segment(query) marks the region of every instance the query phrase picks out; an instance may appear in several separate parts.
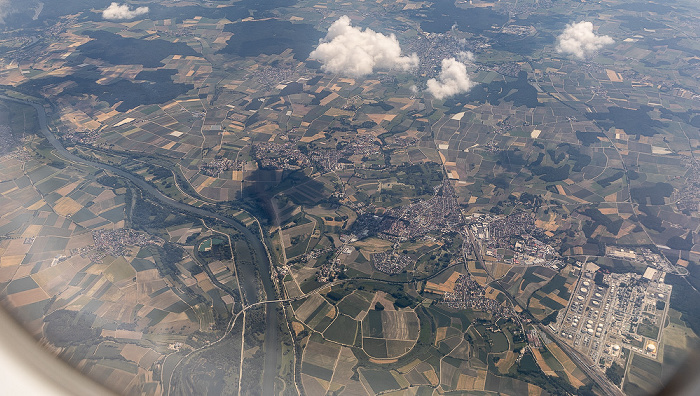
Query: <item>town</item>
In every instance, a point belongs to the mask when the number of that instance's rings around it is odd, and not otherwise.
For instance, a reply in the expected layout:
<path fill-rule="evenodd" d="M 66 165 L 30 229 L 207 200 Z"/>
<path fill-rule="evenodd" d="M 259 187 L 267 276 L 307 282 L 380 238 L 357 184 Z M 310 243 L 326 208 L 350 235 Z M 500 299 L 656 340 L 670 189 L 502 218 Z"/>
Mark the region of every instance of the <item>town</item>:
<path fill-rule="evenodd" d="M 70 255 L 76 254 L 90 258 L 92 262 L 100 262 L 104 257 L 109 256 L 117 257 L 129 254 L 129 247 L 137 246 L 141 247 L 150 245 L 163 246 L 164 240 L 156 236 L 147 234 L 147 233 L 124 228 L 112 230 L 106 230 L 102 229 L 93 231 L 92 234 L 94 244 L 81 248 L 70 251 Z"/>
<path fill-rule="evenodd" d="M 559 255 L 553 247 L 541 240 L 546 238 L 543 232 L 535 226 L 533 213 L 521 211 L 507 216 L 484 214 L 476 214 L 469 218 L 470 224 L 469 229 L 476 238 L 485 255 L 493 257 L 500 261 L 512 264 L 549 266 L 556 268 L 561 266 Z M 511 257 L 505 257 L 504 250 L 512 251 Z"/>
<path fill-rule="evenodd" d="M 445 293 L 440 301 L 447 306 L 454 309 L 463 309 L 468 308 L 487 312 L 493 315 L 494 321 L 503 318 L 512 320 L 519 324 L 522 320 L 519 314 L 517 314 L 509 304 L 504 304 L 492 298 L 486 297 L 484 287 L 474 280 L 469 275 L 462 274 L 458 278 L 455 284 L 454 291 Z"/>

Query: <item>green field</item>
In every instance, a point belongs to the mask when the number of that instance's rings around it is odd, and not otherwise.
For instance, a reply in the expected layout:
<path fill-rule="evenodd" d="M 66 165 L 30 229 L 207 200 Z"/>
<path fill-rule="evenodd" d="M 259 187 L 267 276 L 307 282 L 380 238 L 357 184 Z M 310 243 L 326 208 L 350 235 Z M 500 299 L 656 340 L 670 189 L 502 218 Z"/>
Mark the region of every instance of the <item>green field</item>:
<path fill-rule="evenodd" d="M 509 349 L 509 344 L 508 340 L 506 336 L 503 332 L 493 333 L 489 331 L 487 333 L 492 342 L 492 353 L 498 353 L 503 352 Z"/>
<path fill-rule="evenodd" d="M 399 388 L 399 385 L 391 374 L 383 370 L 360 370 L 361 376 L 364 377 L 371 389 L 375 394 L 389 390 Z"/>
<path fill-rule="evenodd" d="M 333 375 L 333 370 L 328 368 L 322 367 L 306 362 L 302 363 L 302 373 L 307 374 L 313 377 L 319 378 L 328 381 L 330 381 Z"/>
<path fill-rule="evenodd" d="M 388 358 L 387 342 L 385 339 L 377 338 L 369 338 L 365 337 L 362 342 L 364 351 L 370 356 L 377 358 Z"/>
<path fill-rule="evenodd" d="M 363 320 L 363 336 L 368 337 L 374 337 L 379 338 L 383 337 L 383 333 L 382 320 L 381 316 L 382 311 L 370 310 L 367 315 Z"/>
<path fill-rule="evenodd" d="M 348 345 L 352 345 L 355 339 L 359 324 L 358 322 L 343 314 L 340 314 L 324 332 L 323 334 L 326 339 Z"/>
<path fill-rule="evenodd" d="M 361 297 L 358 291 L 347 296 L 337 304 L 337 308 L 343 313 L 355 319 L 361 312 L 369 309 L 370 303 L 366 298 Z"/>
<path fill-rule="evenodd" d="M 662 364 L 658 362 L 634 353 L 634 355 L 630 363 L 623 390 L 629 394 L 652 393 L 658 390 L 663 384 L 659 376 L 662 372 Z"/>
<path fill-rule="evenodd" d="M 30 277 L 25 277 L 13 281 L 7 285 L 6 290 L 8 294 L 12 294 L 26 291 L 34 289 L 40 286 Z"/>

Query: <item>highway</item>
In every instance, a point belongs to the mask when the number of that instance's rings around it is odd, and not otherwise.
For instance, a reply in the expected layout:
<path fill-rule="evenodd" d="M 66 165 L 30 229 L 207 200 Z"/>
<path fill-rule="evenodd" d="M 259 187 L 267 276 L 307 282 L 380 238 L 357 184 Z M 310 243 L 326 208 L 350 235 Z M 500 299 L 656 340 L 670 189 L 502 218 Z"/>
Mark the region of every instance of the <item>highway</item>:
<path fill-rule="evenodd" d="M 30 105 L 37 110 L 38 118 L 41 132 L 61 157 L 69 161 L 80 163 L 104 170 L 127 179 L 149 194 L 158 201 L 179 211 L 187 212 L 201 217 L 217 219 L 234 228 L 246 238 L 255 252 L 256 264 L 260 274 L 267 301 L 259 299 L 250 292 L 244 293 L 247 305 L 254 306 L 277 301 L 281 302 L 286 300 L 276 300 L 276 291 L 270 275 L 270 263 L 267 251 L 260 238 L 235 220 L 212 211 L 206 209 L 193 207 L 174 200 L 166 196 L 142 179 L 115 167 L 81 158 L 69 152 L 48 129 L 44 108 L 40 105 L 34 103 L 0 95 L 0 99 L 8 100 Z M 274 381 L 277 374 L 278 340 L 278 321 L 274 309 L 268 309 L 266 319 L 266 333 L 264 346 L 265 352 L 265 362 L 262 394 L 273 394 Z M 606 376 L 594 367 L 592 367 L 581 358 L 579 353 L 567 344 L 559 342 L 554 334 L 545 326 L 538 324 L 540 329 L 549 335 L 577 365 L 609 396 L 620 396 L 624 394 L 608 380 Z M 480 245 L 476 242 L 471 230 L 468 230 L 469 238 L 475 252 L 477 259 L 485 270 L 490 280 L 495 280 L 484 264 L 481 254 Z M 521 305 L 505 291 L 512 303 Z M 239 268 L 239 271 L 251 273 L 243 268 Z"/>
<path fill-rule="evenodd" d="M 601 371 L 597 369 L 593 363 L 582 357 L 580 353 L 568 344 L 560 341 L 555 333 L 551 331 L 548 327 L 538 323 L 539 330 L 543 332 L 565 352 L 573 362 L 589 376 L 603 391 L 606 395 L 613 396 L 624 396 L 624 393 L 609 380 Z"/>

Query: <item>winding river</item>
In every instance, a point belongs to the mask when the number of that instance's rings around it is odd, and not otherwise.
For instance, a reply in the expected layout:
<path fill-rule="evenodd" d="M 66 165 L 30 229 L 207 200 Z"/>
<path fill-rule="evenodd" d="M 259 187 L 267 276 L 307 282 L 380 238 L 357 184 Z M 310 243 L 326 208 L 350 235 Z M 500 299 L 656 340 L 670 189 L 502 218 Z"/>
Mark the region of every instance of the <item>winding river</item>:
<path fill-rule="evenodd" d="M 236 229 L 247 241 L 254 252 L 255 266 L 241 266 L 237 265 L 237 269 L 247 282 L 241 285 L 247 303 L 252 304 L 260 301 L 256 293 L 255 280 L 255 269 L 257 268 L 268 301 L 275 298 L 275 288 L 271 279 L 270 264 L 266 248 L 260 238 L 240 223 L 233 219 L 213 211 L 184 204 L 168 197 L 144 180 L 129 173 L 115 167 L 81 158 L 69 152 L 51 132 L 47 125 L 47 117 L 43 106 L 35 103 L 6 96 L 0 94 L 0 99 L 32 106 L 37 112 L 39 127 L 43 135 L 56 151 L 56 154 L 71 162 L 81 163 L 96 168 L 105 170 L 111 173 L 127 179 L 161 203 L 179 211 L 189 213 L 200 217 L 217 219 Z M 266 329 L 264 345 L 264 365 L 262 395 L 274 394 L 274 384 L 277 372 L 277 359 L 279 350 L 278 337 L 278 321 L 274 306 L 270 306 L 267 310 L 266 317 Z"/>

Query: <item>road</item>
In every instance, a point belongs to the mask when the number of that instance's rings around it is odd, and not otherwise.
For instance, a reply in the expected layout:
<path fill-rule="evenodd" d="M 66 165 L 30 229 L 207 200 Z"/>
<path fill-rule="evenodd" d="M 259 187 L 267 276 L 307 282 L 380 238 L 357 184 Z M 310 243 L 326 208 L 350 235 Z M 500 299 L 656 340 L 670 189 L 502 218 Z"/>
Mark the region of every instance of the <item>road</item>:
<path fill-rule="evenodd" d="M 626 396 L 623 392 L 609 381 L 609 380 L 602 372 L 595 368 L 593 363 L 582 358 L 579 352 L 565 342 L 561 342 L 556 338 L 557 336 L 546 326 L 538 324 L 540 331 L 545 332 L 551 340 L 553 340 L 577 365 L 580 368 L 592 379 L 593 379 L 606 395 L 615 396 Z"/>
<path fill-rule="evenodd" d="M 267 301 L 260 300 L 255 296 L 245 295 L 249 307 L 285 301 L 275 299 L 276 292 L 270 273 L 270 263 L 267 251 L 260 238 L 235 220 L 212 211 L 187 205 L 166 196 L 142 179 L 115 167 L 81 158 L 69 152 L 48 129 L 46 115 L 43 106 L 34 103 L 0 95 L 0 99 L 12 101 L 32 106 L 37 110 L 40 131 L 60 156 L 69 161 L 80 163 L 108 171 L 119 176 L 127 179 L 160 202 L 179 211 L 186 212 L 202 217 L 220 220 L 240 232 L 247 240 L 255 253 L 256 266 L 259 271 Z M 274 384 L 277 372 L 278 342 L 278 321 L 274 308 L 267 309 L 266 322 L 267 327 L 264 346 L 265 354 L 262 394 L 274 394 Z M 604 390 L 606 394 L 613 396 L 624 395 L 621 391 L 611 383 L 602 373 L 586 364 L 572 348 L 561 342 L 560 347 Z M 469 236 L 478 260 L 483 264 L 480 252 L 470 230 Z M 539 325 L 542 329 L 550 335 L 553 340 L 557 338 L 546 327 Z M 488 278 L 494 279 L 487 269 Z"/>
<path fill-rule="evenodd" d="M 255 278 L 255 269 L 258 270 L 266 296 L 265 300 L 272 300 L 276 298 L 276 290 L 271 277 L 269 256 L 266 248 L 260 238 L 236 220 L 206 209 L 189 206 L 166 196 L 154 187 L 142 179 L 122 170 L 112 166 L 84 159 L 69 152 L 51 132 L 47 125 L 47 116 L 42 105 L 6 96 L 0 95 L 1 99 L 32 106 L 37 112 L 40 131 L 52 146 L 58 155 L 70 162 L 80 163 L 96 168 L 105 170 L 111 173 L 127 179 L 158 201 L 178 211 L 185 212 L 201 217 L 217 219 L 234 228 L 248 241 L 255 255 L 255 268 L 251 266 L 242 266 L 237 269 L 245 274 L 244 279 L 248 279 L 252 282 Z M 278 319 L 274 308 L 269 308 L 266 315 L 266 327 L 264 347 L 265 352 L 264 357 L 263 385 L 262 394 L 273 394 L 274 381 L 277 375 L 277 358 L 279 353 L 278 336 Z M 257 295 L 247 295 L 250 293 L 244 293 L 247 304 L 254 304 L 261 301 Z"/>

